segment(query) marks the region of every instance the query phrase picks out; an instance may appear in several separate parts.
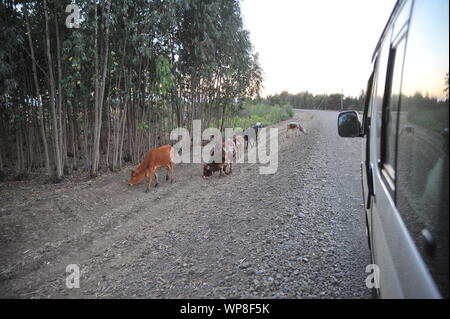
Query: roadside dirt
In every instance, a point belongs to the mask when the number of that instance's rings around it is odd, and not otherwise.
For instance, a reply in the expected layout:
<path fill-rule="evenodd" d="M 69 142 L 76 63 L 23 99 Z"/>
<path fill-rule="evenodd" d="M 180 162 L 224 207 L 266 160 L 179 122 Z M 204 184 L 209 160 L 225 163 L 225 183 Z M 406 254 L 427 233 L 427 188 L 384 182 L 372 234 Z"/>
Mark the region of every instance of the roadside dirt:
<path fill-rule="evenodd" d="M 135 187 L 128 187 L 129 167 L 118 173 L 105 175 L 91 181 L 65 182 L 54 185 L 45 185 L 34 182 L 6 182 L 0 184 L 0 298 L 369 298 L 371 293 L 365 286 L 365 267 L 369 262 L 359 177 L 360 141 L 338 138 L 335 125 L 336 113 L 330 112 L 296 111 L 294 118 L 302 123 L 309 134 L 286 138 L 286 121 L 275 125 L 279 130 L 279 169 L 275 175 L 259 175 L 259 164 L 235 164 L 231 175 L 203 180 L 201 164 L 176 164 L 173 185 L 164 180 L 165 170 L 159 171 L 160 185 L 146 194 L 144 182 Z M 66 289 L 66 267 L 69 263 L 79 265 L 81 272 L 80 289 Z"/>

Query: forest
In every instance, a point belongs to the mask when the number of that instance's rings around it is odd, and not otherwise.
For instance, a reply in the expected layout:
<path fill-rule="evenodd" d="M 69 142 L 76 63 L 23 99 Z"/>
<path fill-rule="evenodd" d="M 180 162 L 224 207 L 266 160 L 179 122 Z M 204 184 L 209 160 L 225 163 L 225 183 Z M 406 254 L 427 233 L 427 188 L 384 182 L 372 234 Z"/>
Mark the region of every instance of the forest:
<path fill-rule="evenodd" d="M 242 109 L 245 101 L 259 96 L 262 80 L 262 70 L 249 38 L 249 32 L 244 28 L 239 0 L 74 0 L 41 0 L 37 1 L 0 0 L 0 151 L 0 177 L 13 173 L 19 180 L 34 172 L 48 176 L 49 180 L 57 182 L 75 171 L 82 171 L 93 178 L 103 171 L 118 171 L 127 162 L 137 163 L 148 149 L 167 143 L 169 132 L 176 127 L 191 128 L 192 121 L 199 118 L 205 126 L 227 127 Z"/>
<path fill-rule="evenodd" d="M 331 110 L 363 110 L 363 104 L 365 96 L 364 90 L 362 90 L 358 97 L 346 96 L 340 93 L 328 94 L 316 94 L 306 91 L 301 92 L 296 94 L 292 94 L 286 91 L 281 92 L 280 94 L 270 95 L 263 99 L 259 98 L 263 102 L 272 105 L 282 105 L 289 104 L 295 108 L 308 109 Z"/>

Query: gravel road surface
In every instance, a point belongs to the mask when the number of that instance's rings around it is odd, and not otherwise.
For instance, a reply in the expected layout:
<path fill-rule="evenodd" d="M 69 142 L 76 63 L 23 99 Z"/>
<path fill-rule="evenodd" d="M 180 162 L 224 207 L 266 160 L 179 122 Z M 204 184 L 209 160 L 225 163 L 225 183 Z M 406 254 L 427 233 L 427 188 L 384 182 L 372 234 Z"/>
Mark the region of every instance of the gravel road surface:
<path fill-rule="evenodd" d="M 361 141 L 357 139 L 343 139 L 337 136 L 336 112 L 296 110 L 294 117 L 302 123 L 308 133 L 286 138 L 286 121 L 273 126 L 279 127 L 279 166 L 276 175 L 259 175 L 259 164 L 236 164 L 231 175 L 203 180 L 201 164 L 180 164 L 175 167 L 175 180 L 172 185 L 160 177 L 160 186 L 146 194 L 144 184 L 127 188 L 128 171 L 105 175 L 91 181 L 50 185 L 34 184 L 30 182 L 9 182 L 0 184 L 0 298 L 27 298 L 371 298 L 371 292 L 365 285 L 365 268 L 370 263 L 365 228 L 360 179 Z M 66 289 L 66 267 L 69 263 L 78 265 L 81 272 L 80 289 Z"/>

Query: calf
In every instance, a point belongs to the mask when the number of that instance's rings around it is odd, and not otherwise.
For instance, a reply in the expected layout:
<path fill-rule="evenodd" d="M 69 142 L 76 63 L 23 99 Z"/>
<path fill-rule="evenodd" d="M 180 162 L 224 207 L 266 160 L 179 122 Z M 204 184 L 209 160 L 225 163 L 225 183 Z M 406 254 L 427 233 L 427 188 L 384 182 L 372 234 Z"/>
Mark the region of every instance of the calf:
<path fill-rule="evenodd" d="M 213 160 L 213 162 L 208 164 L 204 164 L 203 170 L 203 174 L 202 178 L 205 179 L 206 179 L 211 176 L 214 172 L 219 171 L 220 176 L 224 175 L 222 174 L 224 173 L 228 175 L 230 173 L 226 173 L 226 168 L 227 164 L 225 163 L 215 163 Z"/>
<path fill-rule="evenodd" d="M 131 178 L 129 182 L 129 186 L 139 183 L 146 175 L 148 179 L 148 185 L 145 192 L 149 192 L 153 176 L 155 177 L 155 188 L 158 184 L 158 177 L 156 173 L 156 170 L 161 167 L 167 167 L 168 171 L 167 170 L 166 180 L 168 180 L 170 175 L 171 184 L 173 182 L 174 162 L 173 163 L 174 153 L 174 148 L 170 145 L 165 145 L 158 148 L 148 151 L 143 160 L 137 168 L 131 172 Z"/>
<path fill-rule="evenodd" d="M 289 130 L 296 131 L 296 136 L 298 132 L 301 132 L 306 133 L 306 131 L 301 125 L 299 122 L 291 122 L 287 124 L 287 128 L 286 137 L 288 137 Z"/>
<path fill-rule="evenodd" d="M 232 139 L 228 139 L 222 143 L 217 145 L 216 151 L 220 151 L 222 155 L 222 160 L 219 164 L 214 161 L 210 163 L 204 164 L 203 171 L 203 178 L 206 179 L 214 173 L 214 172 L 219 171 L 221 177 L 223 172 L 228 176 L 232 171 L 232 162 L 235 156 L 235 148 L 236 148 L 235 144 Z M 213 149 L 210 156 L 214 156 L 214 151 Z M 226 170 L 227 166 L 229 168 L 228 173 Z"/>

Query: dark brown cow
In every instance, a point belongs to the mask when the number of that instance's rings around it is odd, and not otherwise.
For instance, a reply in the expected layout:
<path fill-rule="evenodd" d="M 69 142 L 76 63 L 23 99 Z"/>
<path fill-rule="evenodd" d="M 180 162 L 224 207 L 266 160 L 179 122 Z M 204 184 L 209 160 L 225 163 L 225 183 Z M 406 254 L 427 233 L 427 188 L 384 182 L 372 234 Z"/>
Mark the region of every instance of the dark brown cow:
<path fill-rule="evenodd" d="M 286 137 L 288 137 L 288 134 L 290 130 L 295 131 L 297 136 L 298 131 L 299 132 L 307 133 L 306 132 L 306 131 L 301 125 L 299 122 L 291 122 L 287 124 L 287 128 Z"/>
<path fill-rule="evenodd" d="M 235 144 L 232 139 L 228 139 L 217 146 L 219 148 L 222 154 L 222 163 L 216 163 L 213 161 L 210 163 L 204 164 L 203 171 L 203 178 L 206 179 L 211 176 L 215 172 L 219 171 L 221 177 L 224 172 L 227 176 L 232 173 L 232 162 L 236 155 Z M 211 156 L 214 156 L 214 149 L 211 153 Z M 228 173 L 227 169 L 228 167 Z"/>
<path fill-rule="evenodd" d="M 203 174 L 202 178 L 205 179 L 206 179 L 214 174 L 212 173 L 219 171 L 220 176 L 223 176 L 223 173 L 227 174 L 226 175 L 230 174 L 226 172 L 227 163 L 216 163 L 213 161 L 213 162 L 208 164 L 204 164 L 203 170 Z"/>

